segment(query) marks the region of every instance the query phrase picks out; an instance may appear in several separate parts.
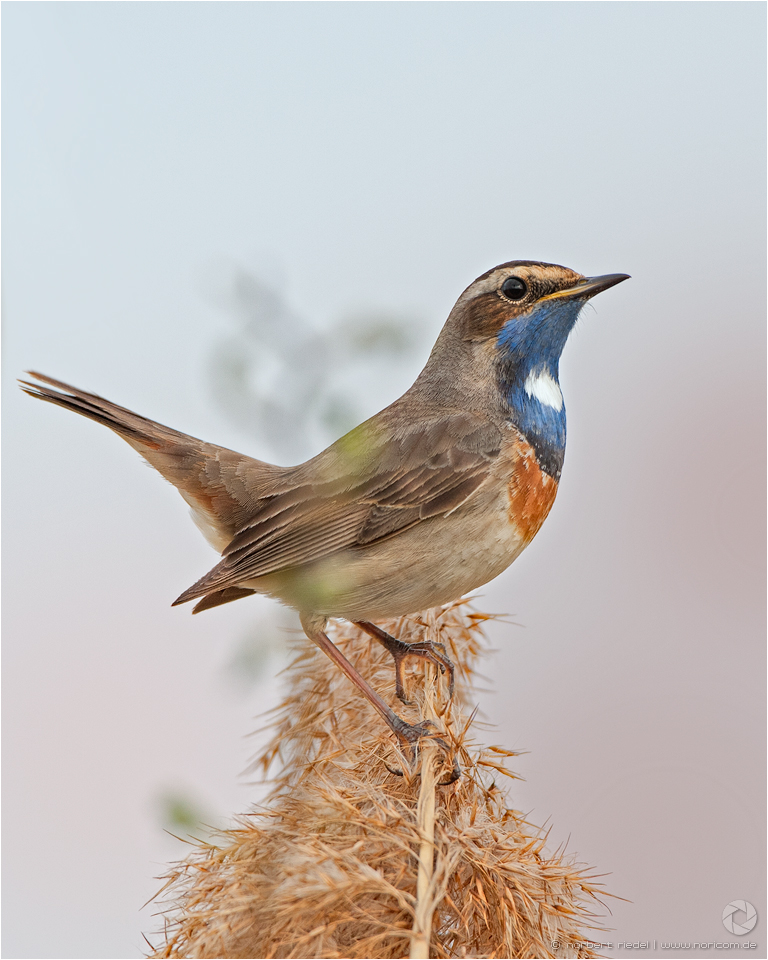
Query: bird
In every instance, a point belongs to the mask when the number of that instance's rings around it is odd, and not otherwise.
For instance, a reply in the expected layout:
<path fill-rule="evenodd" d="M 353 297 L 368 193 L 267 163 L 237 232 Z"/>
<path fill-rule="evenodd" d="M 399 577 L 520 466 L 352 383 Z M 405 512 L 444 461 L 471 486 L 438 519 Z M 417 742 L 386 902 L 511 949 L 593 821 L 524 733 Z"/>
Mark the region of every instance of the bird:
<path fill-rule="evenodd" d="M 410 656 L 424 659 L 448 674 L 453 692 L 453 664 L 438 642 L 408 643 L 383 631 L 374 621 L 405 616 L 458 599 L 500 575 L 532 541 L 552 508 L 560 481 L 566 442 L 566 412 L 559 380 L 559 361 L 567 339 L 586 301 L 630 277 L 620 273 L 588 277 L 561 265 L 515 259 L 487 270 L 466 288 L 451 311 L 421 373 L 404 395 L 304 463 L 288 467 L 273 465 L 171 429 L 98 396 L 31 370 L 20 384 L 26 393 L 97 421 L 117 433 L 180 492 L 202 534 L 223 559 L 174 601 L 173 606 L 195 600 L 194 614 L 255 594 L 266 594 L 297 610 L 305 633 L 349 677 L 403 745 L 416 751 L 420 738 L 437 737 L 428 721 L 409 725 L 358 672 L 326 634 L 328 619 L 350 620 L 381 643 L 393 657 L 397 696 L 406 702 L 402 665 Z"/>

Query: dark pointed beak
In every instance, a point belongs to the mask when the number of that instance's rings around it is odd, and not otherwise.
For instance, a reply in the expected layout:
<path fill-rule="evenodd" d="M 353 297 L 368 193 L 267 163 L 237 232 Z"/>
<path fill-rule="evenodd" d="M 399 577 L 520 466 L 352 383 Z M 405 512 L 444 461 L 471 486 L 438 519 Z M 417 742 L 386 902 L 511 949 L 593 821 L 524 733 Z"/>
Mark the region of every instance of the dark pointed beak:
<path fill-rule="evenodd" d="M 631 277 L 625 274 L 609 274 L 600 276 L 581 279 L 573 286 L 552 293 L 540 298 L 540 300 L 546 300 L 559 298 L 568 299 L 588 299 Z"/>

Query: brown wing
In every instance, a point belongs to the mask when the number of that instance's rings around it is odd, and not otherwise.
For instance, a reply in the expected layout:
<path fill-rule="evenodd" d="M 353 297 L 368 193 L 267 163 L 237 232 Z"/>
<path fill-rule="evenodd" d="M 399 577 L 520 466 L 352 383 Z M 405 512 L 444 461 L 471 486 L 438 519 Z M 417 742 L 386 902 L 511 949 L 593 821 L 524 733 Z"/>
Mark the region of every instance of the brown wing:
<path fill-rule="evenodd" d="M 496 425 L 466 412 L 436 417 L 399 432 L 387 430 L 387 421 L 380 415 L 357 428 L 314 459 L 294 470 L 292 489 L 262 500 L 256 513 L 225 548 L 222 562 L 176 600 L 178 604 L 279 570 L 312 562 L 342 549 L 368 544 L 392 535 L 428 518 L 449 513 L 467 500 L 486 479 L 501 444 L 501 433 Z"/>

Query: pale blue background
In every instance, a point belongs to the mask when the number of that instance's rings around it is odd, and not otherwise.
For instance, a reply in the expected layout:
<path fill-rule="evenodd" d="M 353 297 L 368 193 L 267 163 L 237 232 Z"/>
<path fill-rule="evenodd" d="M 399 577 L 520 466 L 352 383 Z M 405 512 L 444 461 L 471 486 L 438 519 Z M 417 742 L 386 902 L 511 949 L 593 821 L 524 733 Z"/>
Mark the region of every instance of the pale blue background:
<path fill-rule="evenodd" d="M 201 437 L 268 456 L 212 403 L 206 363 L 232 325 L 212 292 L 236 263 L 277 285 L 293 310 L 322 328 L 357 310 L 412 317 L 424 346 L 358 397 L 366 415 L 407 387 L 460 290 L 491 265 L 513 258 L 554 260 L 586 273 L 629 272 L 633 279 L 596 299 L 566 349 L 562 380 L 569 412 L 569 445 L 560 496 L 548 524 L 524 557 L 485 591 L 484 609 L 509 613 L 518 625 L 495 628 L 482 709 L 497 727 L 488 740 L 524 750 L 509 800 L 607 878 L 614 931 L 605 940 L 723 940 L 722 908 L 734 898 L 752 901 L 760 916 L 753 950 L 728 950 L 724 956 L 765 956 L 764 845 L 764 572 L 765 5 L 761 3 L 5 3 L 3 7 L 5 446 L 4 955 L 16 957 L 135 957 L 159 921 L 141 906 L 160 886 L 153 878 L 185 850 L 159 830 L 158 796 L 178 788 L 218 819 L 244 811 L 259 792 L 240 776 L 253 750 L 254 715 L 274 702 L 279 656 L 249 693 L 234 685 L 227 668 L 239 638 L 270 614 L 268 601 L 248 601 L 195 618 L 169 602 L 215 562 L 177 495 L 109 432 L 21 396 L 12 378 L 33 366 Z M 608 956 L 650 956 L 613 947 Z"/>

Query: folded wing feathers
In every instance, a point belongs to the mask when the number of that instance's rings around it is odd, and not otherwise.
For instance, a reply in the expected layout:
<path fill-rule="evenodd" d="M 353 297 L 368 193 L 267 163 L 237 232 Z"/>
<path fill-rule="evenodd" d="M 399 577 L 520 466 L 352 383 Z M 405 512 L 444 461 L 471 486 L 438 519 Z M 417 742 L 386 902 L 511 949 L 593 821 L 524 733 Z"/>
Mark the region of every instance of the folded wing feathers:
<path fill-rule="evenodd" d="M 209 518 L 230 540 L 221 562 L 176 600 L 176 604 L 200 597 L 209 598 L 195 609 L 204 609 L 253 592 L 237 584 L 286 568 L 313 562 L 344 548 L 371 543 L 431 517 L 450 512 L 466 501 L 486 479 L 491 463 L 500 450 L 501 434 L 496 426 L 466 413 L 439 416 L 395 437 L 382 428 L 383 442 L 376 442 L 376 432 L 368 449 L 363 445 L 357 473 L 349 467 L 344 438 L 314 460 L 295 468 L 277 467 L 204 442 L 155 422 L 98 396 L 32 371 L 29 375 L 47 386 L 22 380 L 22 388 L 31 395 L 77 412 L 106 426 L 122 436 Z"/>
<path fill-rule="evenodd" d="M 392 457 L 393 442 L 388 445 L 377 462 L 397 462 L 399 468 L 383 475 L 374 470 L 368 475 L 355 478 L 347 475 L 323 484 L 300 484 L 282 494 L 263 500 L 257 513 L 228 545 L 219 564 L 178 599 L 177 603 L 284 569 L 314 562 L 341 549 L 364 545 L 394 534 L 422 520 L 452 511 L 465 502 L 486 479 L 492 461 L 500 449 L 500 434 L 495 426 L 490 432 L 483 424 L 485 444 L 478 443 L 476 432 L 470 433 L 469 444 L 460 444 L 438 451 L 425 463 L 423 445 L 434 443 L 436 436 L 422 433 L 404 438 L 398 459 Z M 451 443 L 443 421 L 439 439 L 444 443 Z"/>
<path fill-rule="evenodd" d="M 245 551 L 232 557 L 228 555 L 208 573 L 179 597 L 174 605 L 283 569 L 321 559 L 348 545 L 354 538 L 355 531 L 360 528 L 367 508 L 350 509 L 349 505 L 340 504 L 336 510 L 317 517 L 315 523 L 305 523 L 290 530 L 283 536 L 278 536 L 260 548 Z"/>

